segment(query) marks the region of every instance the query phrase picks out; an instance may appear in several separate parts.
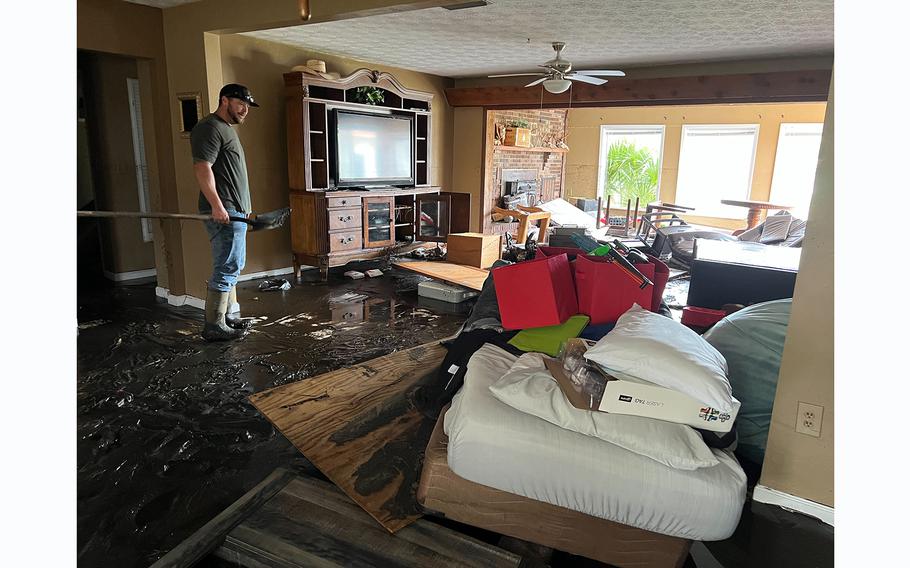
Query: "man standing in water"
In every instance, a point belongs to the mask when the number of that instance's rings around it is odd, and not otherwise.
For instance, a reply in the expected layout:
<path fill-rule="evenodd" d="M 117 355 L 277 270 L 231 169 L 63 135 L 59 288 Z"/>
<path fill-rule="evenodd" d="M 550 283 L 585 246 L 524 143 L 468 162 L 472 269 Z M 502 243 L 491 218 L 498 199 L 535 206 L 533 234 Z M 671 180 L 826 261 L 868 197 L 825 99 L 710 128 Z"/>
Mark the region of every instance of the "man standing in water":
<path fill-rule="evenodd" d="M 231 83 L 220 89 L 218 109 L 195 125 L 191 133 L 191 145 L 195 177 L 200 189 L 199 212 L 212 215 L 213 220 L 205 222 L 212 250 L 213 270 L 208 286 L 205 308 L 205 322 L 202 334 L 207 341 L 219 341 L 239 338 L 245 335 L 251 324 L 240 319 L 239 312 L 233 315 L 229 313 L 236 300 L 235 286 L 239 275 L 245 264 L 247 223 L 233 222 L 228 217 L 247 217 L 252 210 L 244 152 L 238 136 L 233 126 L 243 123 L 251 107 L 259 107 L 246 86 Z"/>

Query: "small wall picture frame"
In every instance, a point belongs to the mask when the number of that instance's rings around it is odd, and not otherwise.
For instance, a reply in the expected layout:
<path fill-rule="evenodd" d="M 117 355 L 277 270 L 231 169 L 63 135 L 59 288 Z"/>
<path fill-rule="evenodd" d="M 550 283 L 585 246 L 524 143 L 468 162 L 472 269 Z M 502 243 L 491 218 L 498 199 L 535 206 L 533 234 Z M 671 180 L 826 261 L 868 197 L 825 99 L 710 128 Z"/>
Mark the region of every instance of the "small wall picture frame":
<path fill-rule="evenodd" d="M 188 138 L 192 129 L 202 118 L 202 113 L 201 96 L 200 92 L 186 92 L 184 93 L 177 93 L 177 97 L 180 110 L 180 121 L 179 130 L 181 137 Z"/>

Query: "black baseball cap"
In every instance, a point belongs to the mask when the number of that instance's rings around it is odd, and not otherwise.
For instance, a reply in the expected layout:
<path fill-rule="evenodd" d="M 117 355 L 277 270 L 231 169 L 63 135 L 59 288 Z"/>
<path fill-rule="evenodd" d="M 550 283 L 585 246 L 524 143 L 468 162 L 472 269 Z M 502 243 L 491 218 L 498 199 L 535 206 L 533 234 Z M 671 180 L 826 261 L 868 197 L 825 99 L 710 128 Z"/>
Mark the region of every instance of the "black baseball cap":
<path fill-rule="evenodd" d="M 239 99 L 244 101 L 252 107 L 260 107 L 255 101 L 249 89 L 245 86 L 238 84 L 231 83 L 223 86 L 219 93 L 219 100 L 221 96 Z"/>

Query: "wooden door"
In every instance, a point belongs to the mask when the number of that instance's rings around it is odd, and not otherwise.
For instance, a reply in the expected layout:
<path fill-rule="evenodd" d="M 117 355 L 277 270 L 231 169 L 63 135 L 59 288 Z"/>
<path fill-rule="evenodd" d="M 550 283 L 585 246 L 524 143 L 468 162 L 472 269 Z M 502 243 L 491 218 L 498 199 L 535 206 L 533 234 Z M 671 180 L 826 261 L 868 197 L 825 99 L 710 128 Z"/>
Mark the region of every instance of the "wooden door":
<path fill-rule="evenodd" d="M 415 215 L 416 232 L 414 240 L 432 242 L 445 242 L 450 229 L 450 199 L 446 196 L 435 194 L 417 196 L 417 209 Z"/>

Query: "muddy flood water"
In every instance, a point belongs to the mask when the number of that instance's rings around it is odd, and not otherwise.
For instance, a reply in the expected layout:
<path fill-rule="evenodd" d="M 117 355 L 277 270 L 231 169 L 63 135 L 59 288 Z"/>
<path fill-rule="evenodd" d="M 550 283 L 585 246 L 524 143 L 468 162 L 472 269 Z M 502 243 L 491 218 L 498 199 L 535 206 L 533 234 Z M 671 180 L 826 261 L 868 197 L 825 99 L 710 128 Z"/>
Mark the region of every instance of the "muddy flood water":
<path fill-rule="evenodd" d="M 195 308 L 170 306 L 155 294 L 155 283 L 127 286 L 102 285 L 80 291 L 78 306 L 77 540 L 79 566 L 147 567 L 280 466 L 318 477 L 320 473 L 246 400 L 250 394 L 455 334 L 468 315 L 473 299 L 457 306 L 417 297 L 417 283 L 425 278 L 393 268 L 380 277 L 352 281 L 333 271 L 327 283 L 320 281 L 317 271 L 309 271 L 288 291 L 258 291 L 260 280 L 241 283 L 237 290 L 244 317 L 258 316 L 258 324 L 244 340 L 226 343 L 205 343 L 200 334 L 204 312 Z"/>

